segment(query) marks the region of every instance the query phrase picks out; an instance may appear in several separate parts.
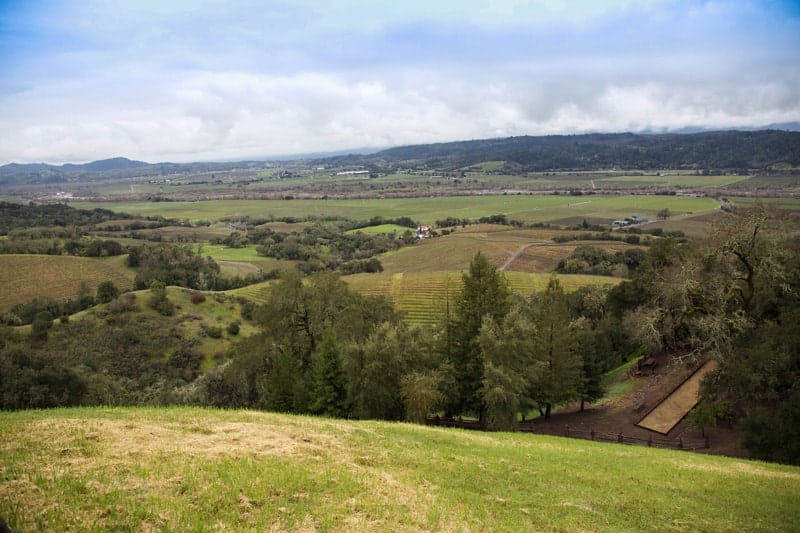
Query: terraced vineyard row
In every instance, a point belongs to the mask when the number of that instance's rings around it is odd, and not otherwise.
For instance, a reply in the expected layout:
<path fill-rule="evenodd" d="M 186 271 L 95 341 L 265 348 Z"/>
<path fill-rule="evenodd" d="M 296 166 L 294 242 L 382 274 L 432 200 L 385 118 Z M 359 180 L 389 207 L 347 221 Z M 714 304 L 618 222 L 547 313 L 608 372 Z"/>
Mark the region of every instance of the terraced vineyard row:
<path fill-rule="evenodd" d="M 461 271 L 442 271 L 434 272 L 362 274 L 348 276 L 341 278 L 355 291 L 362 295 L 388 297 L 397 309 L 405 314 L 406 321 L 410 324 L 419 325 L 434 324 L 444 316 L 448 303 L 452 303 L 461 288 Z M 534 292 L 545 290 L 551 274 L 536 274 L 517 272 L 504 272 L 512 290 L 527 297 Z M 619 283 L 620 279 L 601 276 L 575 275 L 561 275 L 557 277 L 566 291 L 571 292 L 583 286 L 590 285 Z M 243 297 L 259 304 L 267 301 L 271 282 L 264 282 L 228 292 L 234 295 Z"/>
<path fill-rule="evenodd" d="M 229 291 L 226 293 L 236 296 L 242 297 L 252 301 L 258 304 L 266 303 L 272 281 L 264 282 Z"/>
<path fill-rule="evenodd" d="M 386 296 L 391 299 L 398 310 L 404 312 L 408 323 L 421 325 L 435 323 L 444 315 L 448 302 L 452 302 L 461 287 L 461 276 L 459 272 L 441 272 L 401 273 L 395 274 L 358 274 L 343 278 L 352 289 L 362 294 Z M 516 272 L 505 273 L 512 291 L 528 296 L 534 292 L 544 290 L 550 278 L 550 274 L 532 274 Z M 570 292 L 587 285 L 620 283 L 620 279 L 600 276 L 572 275 L 563 275 L 558 278 L 566 291 Z"/>

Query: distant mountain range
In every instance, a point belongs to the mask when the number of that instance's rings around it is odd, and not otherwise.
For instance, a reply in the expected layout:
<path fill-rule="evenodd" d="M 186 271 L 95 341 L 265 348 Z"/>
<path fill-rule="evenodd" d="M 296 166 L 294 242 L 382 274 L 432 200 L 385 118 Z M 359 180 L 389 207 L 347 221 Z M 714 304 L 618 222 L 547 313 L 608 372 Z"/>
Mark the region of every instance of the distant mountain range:
<path fill-rule="evenodd" d="M 488 161 L 504 161 L 501 172 L 578 171 L 616 169 L 700 169 L 733 170 L 762 169 L 781 163 L 800 167 L 800 132 L 777 130 L 721 131 L 692 133 L 638 134 L 629 133 L 533 136 L 525 136 L 395 147 L 377 152 L 303 158 L 308 164 L 342 168 L 366 168 L 376 171 L 388 171 L 400 168 L 420 168 L 444 171 L 453 171 Z M 250 161 L 203 163 L 149 163 L 118 157 L 82 164 L 51 165 L 47 164 L 11 164 L 0 166 L 0 185 L 31 183 L 56 183 L 86 179 L 118 178 L 267 167 L 272 165 L 265 161 Z"/>
<path fill-rule="evenodd" d="M 583 171 L 614 169 L 639 170 L 669 169 L 710 169 L 733 170 L 762 169 L 781 163 L 800 167 L 800 132 L 777 130 L 723 131 L 686 134 L 637 134 L 629 133 L 535 136 L 526 136 L 397 147 L 366 155 L 343 156 L 321 160 L 326 164 L 337 166 L 365 166 L 376 170 L 401 166 L 446 170 L 456 170 L 488 161 L 501 161 L 506 162 L 500 172 Z"/>

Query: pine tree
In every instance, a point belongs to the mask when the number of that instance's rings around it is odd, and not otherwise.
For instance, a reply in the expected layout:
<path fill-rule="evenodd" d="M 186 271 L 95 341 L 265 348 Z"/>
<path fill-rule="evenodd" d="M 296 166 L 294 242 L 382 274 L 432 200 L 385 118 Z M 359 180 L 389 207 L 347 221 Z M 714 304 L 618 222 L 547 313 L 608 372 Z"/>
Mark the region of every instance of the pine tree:
<path fill-rule="evenodd" d="M 452 356 L 456 374 L 457 392 L 450 409 L 455 412 L 476 414 L 483 420 L 485 406 L 481 392 L 484 375 L 484 360 L 477 339 L 485 317 L 489 317 L 497 323 L 501 322 L 510 309 L 510 290 L 506 279 L 479 251 L 473 259 L 468 272 L 462 276 L 463 287 L 456 301 L 454 328 L 455 346 Z"/>
<path fill-rule="evenodd" d="M 534 356 L 539 363 L 539 374 L 532 382 L 531 396 L 536 400 L 545 417 L 549 417 L 552 405 L 578 399 L 581 382 L 582 361 L 577 352 L 575 338 L 571 329 L 565 295 L 557 277 L 552 276 L 546 290 L 541 295 L 534 312 L 535 335 L 534 344 Z"/>
<path fill-rule="evenodd" d="M 329 328 L 325 332 L 317 352 L 313 355 L 312 366 L 312 378 L 311 411 L 316 414 L 333 417 L 342 417 L 347 413 L 346 402 L 346 379 L 342 368 L 339 348 L 333 330 Z"/>

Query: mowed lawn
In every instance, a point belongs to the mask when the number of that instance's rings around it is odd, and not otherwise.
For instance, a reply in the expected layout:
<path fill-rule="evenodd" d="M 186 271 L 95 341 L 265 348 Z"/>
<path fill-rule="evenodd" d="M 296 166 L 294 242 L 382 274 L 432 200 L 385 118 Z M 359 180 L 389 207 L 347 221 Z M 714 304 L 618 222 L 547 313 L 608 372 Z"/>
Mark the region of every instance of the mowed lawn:
<path fill-rule="evenodd" d="M 693 453 L 526 434 L 473 432 L 389 422 L 336 420 L 248 411 L 183 408 L 84 408 L 0 413 L 0 511 L 14 529 L 25 531 L 544 531 L 800 531 L 800 468 Z"/>
<path fill-rule="evenodd" d="M 29 255 L 0 255 L 0 312 L 8 311 L 15 305 L 28 302 L 36 297 L 67 298 L 75 298 L 83 283 L 92 295 L 102 281 L 112 281 L 120 290 L 130 290 L 133 284 L 135 273 L 124 264 L 125 256 L 106 258 L 90 258 L 67 256 Z"/>

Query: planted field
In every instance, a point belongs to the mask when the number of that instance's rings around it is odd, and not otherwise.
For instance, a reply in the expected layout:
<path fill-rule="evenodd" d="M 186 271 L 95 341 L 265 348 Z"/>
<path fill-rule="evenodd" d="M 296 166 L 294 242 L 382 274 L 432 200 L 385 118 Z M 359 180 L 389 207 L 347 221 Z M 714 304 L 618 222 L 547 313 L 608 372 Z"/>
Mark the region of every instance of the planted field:
<path fill-rule="evenodd" d="M 444 316 L 448 302 L 452 302 L 461 288 L 461 273 L 456 271 L 432 272 L 361 274 L 347 276 L 343 278 L 353 290 L 365 295 L 375 295 L 387 297 L 392 301 L 396 309 L 405 313 L 406 321 L 411 324 L 434 324 Z M 528 297 L 534 292 L 544 291 L 550 278 L 550 274 L 532 274 L 506 271 L 505 275 L 512 290 Z M 621 279 L 600 276 L 562 275 L 557 277 L 567 293 L 586 285 L 603 284 L 616 285 Z"/>
<path fill-rule="evenodd" d="M 611 221 L 617 218 L 638 214 L 652 219 L 660 209 L 667 208 L 675 214 L 717 209 L 718 205 L 713 199 L 688 197 L 635 195 L 629 196 L 583 196 L 531 195 L 462 196 L 427 198 L 354 199 L 344 200 L 225 200 L 185 202 L 71 202 L 72 207 L 89 208 L 101 207 L 142 216 L 160 215 L 171 218 L 214 221 L 227 216 L 278 217 L 335 216 L 364 220 L 379 216 L 389 218 L 408 216 L 421 223 L 429 225 L 448 217 L 475 218 L 505 213 L 509 218 L 531 223 L 552 221 L 572 217 L 586 217 Z"/>
<path fill-rule="evenodd" d="M 109 258 L 89 258 L 66 256 L 28 255 L 0 255 L 0 312 L 8 311 L 15 305 L 27 302 L 36 297 L 73 298 L 77 296 L 82 284 L 93 294 L 99 284 L 104 281 L 111 281 L 122 290 L 129 290 L 132 286 L 135 273 L 124 265 L 124 256 Z"/>
<path fill-rule="evenodd" d="M 795 531 L 800 529 L 800 472 L 798 468 L 691 453 L 525 434 L 470 432 L 386 422 L 357 422 L 244 411 L 225 411 L 189 408 L 100 408 L 0 413 L 4 439 L 0 440 L 0 508 L 12 527 L 23 531 L 204 530 L 269 531 L 287 530 L 386 531 Z"/>
<path fill-rule="evenodd" d="M 258 304 L 264 304 L 268 299 L 271 285 L 275 281 L 268 281 L 228 291 L 225 293 L 245 298 Z"/>
<path fill-rule="evenodd" d="M 607 177 L 600 180 L 603 184 L 648 186 L 653 185 L 675 187 L 709 188 L 729 185 L 749 179 L 747 176 L 732 175 L 718 175 L 704 176 L 692 174 L 681 173 L 671 174 L 663 173 L 661 174 L 631 175 Z"/>
<path fill-rule="evenodd" d="M 578 246 L 587 245 L 602 248 L 610 252 L 623 251 L 636 246 L 616 241 L 573 241 L 566 243 L 554 243 L 552 237 L 570 233 L 562 230 L 544 229 L 515 229 L 507 226 L 487 225 L 476 225 L 458 229 L 452 234 L 422 241 L 414 245 L 380 256 L 385 273 L 456 271 L 465 270 L 476 253 L 481 252 L 493 264 L 502 270 L 532 273 L 550 272 Z"/>

